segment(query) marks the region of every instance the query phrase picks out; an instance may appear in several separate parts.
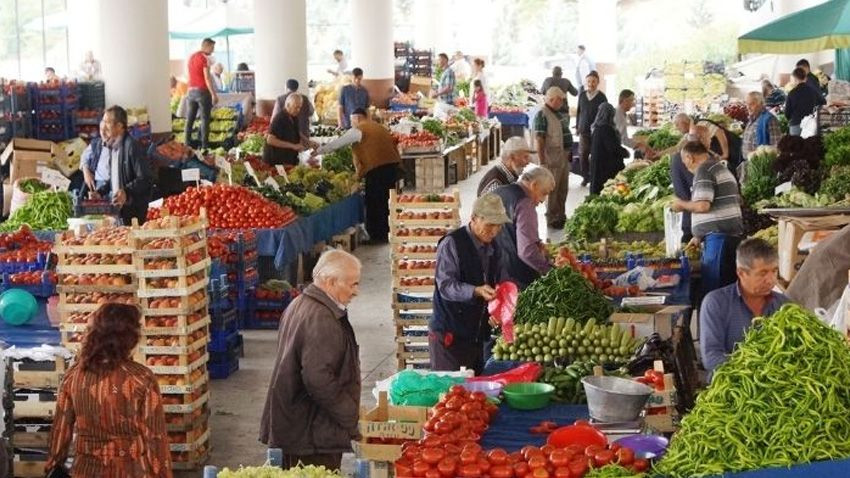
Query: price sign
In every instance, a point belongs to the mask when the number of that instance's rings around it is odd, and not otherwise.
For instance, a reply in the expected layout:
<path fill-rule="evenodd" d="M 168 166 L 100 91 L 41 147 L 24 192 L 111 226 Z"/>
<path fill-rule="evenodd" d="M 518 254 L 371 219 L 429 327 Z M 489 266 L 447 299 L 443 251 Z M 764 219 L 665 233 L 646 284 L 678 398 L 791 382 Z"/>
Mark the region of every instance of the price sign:
<path fill-rule="evenodd" d="M 184 182 L 200 182 L 200 170 L 197 168 L 192 168 L 190 169 L 185 169 L 181 171 L 181 177 Z"/>
<path fill-rule="evenodd" d="M 265 184 L 271 187 L 277 191 L 280 191 L 280 187 L 278 183 L 275 179 L 271 177 L 267 177 L 263 184 Z"/>
<path fill-rule="evenodd" d="M 253 167 L 248 161 L 244 161 L 244 165 L 248 174 L 252 177 L 257 185 L 261 184 L 260 180 L 259 180 Z"/>
<path fill-rule="evenodd" d="M 41 172 L 41 180 L 46 184 L 53 187 L 58 190 L 67 190 L 70 185 L 71 181 L 65 177 L 58 171 L 48 168 L 44 168 Z"/>
<path fill-rule="evenodd" d="M 790 191 L 792 187 L 792 182 L 789 181 L 782 184 L 781 184 L 775 188 L 775 194 L 777 195 Z"/>
<path fill-rule="evenodd" d="M 213 186 L 213 183 L 209 181 L 202 179 L 200 181 L 200 186 L 203 187 L 209 187 Z"/>
<path fill-rule="evenodd" d="M 283 165 L 276 165 L 275 168 L 279 176 L 282 176 L 285 180 L 286 183 L 289 183 L 288 175 Z"/>

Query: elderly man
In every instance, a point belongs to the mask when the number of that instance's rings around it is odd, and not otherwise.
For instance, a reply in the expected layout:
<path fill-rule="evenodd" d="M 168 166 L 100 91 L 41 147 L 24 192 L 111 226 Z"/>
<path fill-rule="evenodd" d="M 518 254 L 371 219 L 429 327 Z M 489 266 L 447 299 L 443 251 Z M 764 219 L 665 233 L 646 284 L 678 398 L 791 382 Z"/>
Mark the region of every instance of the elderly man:
<path fill-rule="evenodd" d="M 702 303 L 699 316 L 700 324 L 700 347 L 703 364 L 706 370 L 711 373 L 720 365 L 725 362 L 734 349 L 735 344 L 742 340 L 754 317 L 772 315 L 785 303 L 789 301 L 787 297 L 773 290 L 777 283 L 778 269 L 778 256 L 772 246 L 762 239 L 753 238 L 743 242 L 738 246 L 736 254 L 737 282 L 713 291 L 706 296 Z"/>
<path fill-rule="evenodd" d="M 691 213 L 691 229 L 694 243 L 704 242 L 701 270 L 703 292 L 706 293 L 734 282 L 735 273 L 734 260 L 734 252 L 743 233 L 741 202 L 737 182 L 731 172 L 718 159 L 711 157 L 706 147 L 700 142 L 688 142 L 682 150 L 683 165 L 694 174 L 691 199 L 675 198 L 672 207 L 674 211 L 686 211 Z"/>
<path fill-rule="evenodd" d="M 340 128 L 347 129 L 351 127 L 350 118 L 354 111 L 358 109 L 368 110 L 370 103 L 370 97 L 366 88 L 362 86 L 363 74 L 362 68 L 354 68 L 352 71 L 352 83 L 341 88 L 339 97 L 338 120 L 338 124 Z"/>
<path fill-rule="evenodd" d="M 438 56 L 438 68 L 440 68 L 442 72 L 439 81 L 439 85 L 433 95 L 435 97 L 440 101 L 450 105 L 454 105 L 456 90 L 456 78 L 454 70 L 449 67 L 449 59 L 446 53 L 440 53 Z"/>
<path fill-rule="evenodd" d="M 693 173 L 686 168 L 682 159 L 681 149 L 671 154 L 671 176 L 674 193 L 676 197 L 686 201 L 690 201 L 694 178 Z M 711 134 L 708 126 L 704 124 L 699 123 L 692 124 L 689 131 L 683 135 L 683 140 L 687 142 L 692 141 L 701 142 L 707 149 L 711 143 Z M 691 213 L 687 211 L 683 211 L 683 216 L 681 225 L 683 233 L 682 242 L 689 242 L 693 236 L 691 232 Z M 710 150 L 708 154 L 713 155 Z"/>
<path fill-rule="evenodd" d="M 502 147 L 501 154 L 501 161 L 491 168 L 487 172 L 481 180 L 478 187 L 478 196 L 492 192 L 499 187 L 516 182 L 525 167 L 529 164 L 532 151 L 523 137 L 515 136 L 505 141 Z"/>
<path fill-rule="evenodd" d="M 520 290 L 551 269 L 551 264 L 545 250 L 545 245 L 539 236 L 536 206 L 544 201 L 555 188 L 555 178 L 549 170 L 541 167 L 527 169 L 522 175 L 518 182 L 499 188 L 495 192 L 502 200 L 511 223 L 505 226 L 497 240 L 502 252 L 508 275 L 516 283 Z"/>
<path fill-rule="evenodd" d="M 388 222 L 389 210 L 389 191 L 395 187 L 398 176 L 398 171 L 401 161 L 400 155 L 390 131 L 385 127 L 368 118 L 365 110 L 357 109 L 351 117 L 352 128 L 340 137 L 318 148 L 317 154 L 324 154 L 348 145 L 353 145 L 352 150 L 353 162 L 358 178 L 365 178 L 366 228 L 369 235 L 371 244 L 380 244 L 388 242 L 389 226 Z"/>
<path fill-rule="evenodd" d="M 778 119 L 769 111 L 765 108 L 763 95 L 759 92 L 751 92 L 747 94 L 746 103 L 750 120 L 745 129 L 742 135 L 742 153 L 744 158 L 747 158 L 751 152 L 755 151 L 759 146 L 766 145 L 774 146 L 777 145 L 782 135 Z"/>
<path fill-rule="evenodd" d="M 574 96 L 578 96 L 578 91 L 574 85 L 567 79 L 563 77 L 563 72 L 561 66 L 555 66 L 552 71 L 552 76 L 545 79 L 542 84 L 541 90 L 544 94 L 553 86 L 560 88 L 563 92 L 568 93 Z M 569 107 L 567 98 L 565 97 L 561 110 L 564 114 L 569 114 Z"/>
<path fill-rule="evenodd" d="M 362 265 L 357 258 L 341 250 L 331 250 L 322 254 L 313 270 L 313 282 L 287 308 L 280 321 L 277 355 L 261 420 L 260 441 L 270 447 L 281 448 L 284 454 L 284 469 L 294 466 L 299 462 L 308 465 L 321 465 L 333 469 L 339 469 L 342 453 L 350 451 L 350 441 L 358 436 L 359 401 L 361 391 L 359 349 L 347 312 L 347 306 L 358 293 Z"/>
<path fill-rule="evenodd" d="M 298 116 L 303 103 L 303 95 L 291 95 L 286 98 L 284 110 L 274 117 L 270 125 L 269 131 L 266 135 L 266 142 L 263 153 L 263 159 L 265 163 L 272 166 L 277 165 L 284 165 L 295 166 L 299 164 L 299 153 L 309 147 L 316 147 L 315 143 L 310 143 L 304 140 L 301 134 L 298 120 Z"/>
<path fill-rule="evenodd" d="M 310 121 L 315 111 L 314 107 L 307 96 L 302 94 L 298 93 L 299 83 L 296 79 L 288 79 L 286 83 L 287 92 L 283 95 L 279 96 L 276 100 L 272 114 L 272 120 L 280 112 L 284 110 L 286 100 L 289 96 L 294 94 L 302 97 L 302 105 L 298 113 L 298 118 L 299 132 L 302 140 L 307 141 L 310 137 Z"/>
<path fill-rule="evenodd" d="M 533 128 L 536 140 L 536 147 L 540 165 L 550 171 L 554 179 L 554 189 L 548 200 L 546 214 L 548 226 L 555 229 L 563 228 L 566 220 L 565 205 L 568 193 L 570 166 L 570 154 L 572 150 L 572 137 L 569 126 L 570 119 L 568 115 L 561 110 L 566 97 L 565 92 L 554 85 L 547 90 L 544 105 L 535 116 L 533 122 Z"/>
<path fill-rule="evenodd" d="M 145 222 L 152 189 L 153 180 L 149 164 L 143 148 L 127 131 L 128 116 L 125 110 L 119 106 L 112 106 L 104 113 L 100 125 L 100 137 L 94 138 L 81 157 L 81 168 L 83 172 L 84 184 L 79 193 L 80 198 L 111 199 L 112 203 L 119 208 L 122 222 L 128 226 L 134 217 L 141 223 Z"/>
<path fill-rule="evenodd" d="M 430 366 L 432 370 L 453 371 L 466 367 L 480 374 L 483 368 L 485 345 L 490 336 L 489 316 L 486 303 L 495 298 L 495 286 L 507 278 L 501 258 L 503 252 L 494 241 L 506 223 L 510 222 L 500 198 L 494 194 L 485 194 L 476 200 L 473 206 L 472 217 L 468 225 L 452 231 L 439 241 L 435 274 L 434 311 L 429 323 Z"/>

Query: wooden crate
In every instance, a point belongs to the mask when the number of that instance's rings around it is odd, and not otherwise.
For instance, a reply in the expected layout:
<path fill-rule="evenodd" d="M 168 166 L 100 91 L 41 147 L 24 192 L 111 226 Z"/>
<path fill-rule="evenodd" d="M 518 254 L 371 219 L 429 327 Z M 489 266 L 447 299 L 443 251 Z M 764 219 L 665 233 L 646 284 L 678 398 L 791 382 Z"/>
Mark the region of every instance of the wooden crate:
<path fill-rule="evenodd" d="M 71 292 L 63 292 L 58 294 L 59 298 L 58 309 L 63 314 L 69 314 L 81 312 L 91 312 L 96 310 L 103 304 L 98 302 L 84 303 L 73 303 L 68 300 L 77 293 Z M 107 297 L 104 299 L 104 303 L 120 299 L 123 301 L 127 298 L 133 298 L 135 303 L 138 305 L 138 301 L 136 295 L 133 293 L 127 293 L 114 297 Z"/>
<path fill-rule="evenodd" d="M 206 426 L 201 429 L 185 432 L 169 433 L 169 447 L 171 452 L 189 452 L 195 450 L 208 442 L 210 431 Z M 179 435 L 185 435 L 187 442 L 177 442 L 171 441 L 173 437 L 176 439 L 183 438 Z"/>
<path fill-rule="evenodd" d="M 161 212 L 167 227 L 159 229 L 148 229 L 139 225 L 138 220 L 133 219 L 131 229 L 131 237 L 138 239 L 177 238 L 187 236 L 194 234 L 199 234 L 205 238 L 206 228 L 208 227 L 208 223 L 205 209 L 202 208 L 195 221 L 184 225 L 180 225 L 183 220 L 180 216 L 169 216 L 168 210 L 164 209 Z"/>
<path fill-rule="evenodd" d="M 205 313 L 198 313 L 194 314 L 181 314 L 170 316 L 145 316 L 145 323 L 141 330 L 144 337 L 153 336 L 164 336 L 168 335 L 181 336 L 187 336 L 198 330 L 205 328 L 210 324 L 211 320 L 209 316 Z M 167 319 L 167 323 L 162 323 L 162 319 Z"/>
<path fill-rule="evenodd" d="M 209 339 L 209 335 L 206 326 L 197 329 L 188 335 L 165 335 L 161 336 L 147 335 L 143 338 L 140 344 L 139 351 L 144 355 L 184 355 L 195 351 L 207 345 Z M 174 345 L 153 345 L 157 340 L 163 340 Z"/>
<path fill-rule="evenodd" d="M 163 407 L 166 413 L 179 414 L 190 414 L 203 407 L 208 401 L 209 397 L 208 384 L 198 385 L 193 392 L 182 394 L 168 394 L 163 397 Z"/>
<path fill-rule="evenodd" d="M 205 290 L 194 293 L 199 297 L 203 297 L 199 300 L 195 300 L 194 304 L 189 296 L 163 298 L 161 297 L 146 298 L 148 297 L 140 298 L 140 305 L 143 314 L 147 317 L 187 315 L 206 310 L 210 302 Z M 165 308 L 153 307 L 157 301 L 167 300 L 180 302 L 178 306 Z"/>
<path fill-rule="evenodd" d="M 59 284 L 55 287 L 58 293 L 94 293 L 94 292 L 123 294 L 136 293 L 138 289 L 135 279 L 132 275 L 128 274 L 130 283 L 129 285 L 114 286 L 110 285 L 90 285 L 68 284 Z"/>
<path fill-rule="evenodd" d="M 55 356 L 53 360 L 44 361 L 22 360 L 15 360 L 11 362 L 11 369 L 12 373 L 11 382 L 13 388 L 37 389 L 48 388 L 58 388 L 66 371 L 68 365 L 65 359 L 59 356 Z"/>
<path fill-rule="evenodd" d="M 414 190 L 418 192 L 431 192 L 442 191 L 447 185 L 445 161 L 442 156 L 427 156 L 416 158 L 414 164 L 415 176 L 415 181 Z"/>
<path fill-rule="evenodd" d="M 206 257 L 194 263 L 189 263 L 186 255 L 181 255 L 174 258 L 158 258 L 154 259 L 137 255 L 135 258 L 135 274 L 140 278 L 159 278 L 189 276 L 205 270 L 210 266 L 211 262 L 210 258 Z M 166 260 L 172 262 L 174 267 L 166 269 L 150 269 L 145 267 L 153 260 Z"/>
<path fill-rule="evenodd" d="M 355 455 L 360 458 L 372 461 L 385 462 L 392 462 L 401 457 L 401 445 L 383 445 L 367 443 L 369 438 L 383 438 L 409 440 L 416 440 L 422 437 L 423 433 L 422 426 L 427 419 L 427 408 L 421 407 L 399 407 L 389 405 L 386 392 L 380 392 L 378 404 L 374 409 L 370 410 L 361 409 L 361 418 L 359 424 L 359 428 L 362 439 L 358 441 L 352 441 L 352 445 Z"/>
<path fill-rule="evenodd" d="M 34 418 L 32 419 L 44 419 L 51 420 L 55 411 L 57 397 L 55 392 L 41 391 L 43 392 L 15 392 L 13 396 L 14 403 L 13 414 L 13 420 Z"/>
<path fill-rule="evenodd" d="M 200 368 L 185 374 L 178 374 L 158 375 L 157 380 L 162 394 L 186 394 L 194 392 L 209 382 L 209 375 L 206 369 Z"/>
<path fill-rule="evenodd" d="M 135 267 L 132 263 L 128 264 L 122 264 L 112 263 L 84 265 L 74 264 L 69 264 L 70 258 L 70 254 L 59 253 L 58 257 L 56 269 L 57 274 L 61 275 L 70 274 L 131 274 L 135 272 Z M 115 255 L 103 255 L 109 260 L 114 260 Z M 128 256 L 132 259 L 132 254 L 122 254 L 122 256 Z"/>
<path fill-rule="evenodd" d="M 16 425 L 14 430 L 11 434 L 11 444 L 13 448 L 46 449 L 50 447 L 50 436 L 52 424 L 30 425 Z"/>
<path fill-rule="evenodd" d="M 196 443 L 194 451 L 184 452 L 171 452 L 172 456 L 172 470 L 196 470 L 209 460 L 209 453 L 210 449 L 208 441 L 201 443 Z"/>
<path fill-rule="evenodd" d="M 181 360 L 180 365 L 166 366 L 152 366 L 148 365 L 148 367 L 154 374 L 163 375 L 172 375 L 189 374 L 195 370 L 205 366 L 209 359 L 209 355 L 205 352 L 204 354 L 192 362 L 190 363 L 186 360 Z"/>
<path fill-rule="evenodd" d="M 15 455 L 13 461 L 13 476 L 16 478 L 43 478 L 45 475 L 45 466 L 47 458 L 47 454 L 44 454 L 43 459 L 30 459 L 34 457 L 30 454 L 25 456 L 19 455 Z"/>
<path fill-rule="evenodd" d="M 166 429 L 170 432 L 178 432 L 196 429 L 206 425 L 210 414 L 208 405 L 205 405 L 189 414 L 177 413 L 166 413 Z"/>
<path fill-rule="evenodd" d="M 139 281 L 137 295 L 141 298 L 185 297 L 197 292 L 206 290 L 209 280 L 205 270 L 197 274 L 203 275 L 196 282 L 189 284 L 187 276 L 183 275 L 175 278 L 177 281 L 177 286 L 168 288 L 162 287 L 154 287 L 150 282 L 161 278 L 140 278 Z"/>
<path fill-rule="evenodd" d="M 676 431 L 677 427 L 676 425 L 678 414 L 675 407 L 677 394 L 675 384 L 675 379 L 673 373 L 664 373 L 664 390 L 654 390 L 647 401 L 645 421 L 646 425 L 661 433 L 671 433 Z M 653 367 L 655 371 L 664 372 L 664 366 L 662 361 L 656 360 Z"/>
<path fill-rule="evenodd" d="M 782 279 L 789 282 L 794 278 L 805 257 L 800 254 L 799 247 L 801 241 L 806 232 L 827 231 L 834 231 L 850 223 L 850 216 L 838 215 L 826 215 L 828 216 L 802 218 L 780 217 L 778 221 L 778 227 L 779 243 L 778 247 L 779 263 L 779 274 Z"/>

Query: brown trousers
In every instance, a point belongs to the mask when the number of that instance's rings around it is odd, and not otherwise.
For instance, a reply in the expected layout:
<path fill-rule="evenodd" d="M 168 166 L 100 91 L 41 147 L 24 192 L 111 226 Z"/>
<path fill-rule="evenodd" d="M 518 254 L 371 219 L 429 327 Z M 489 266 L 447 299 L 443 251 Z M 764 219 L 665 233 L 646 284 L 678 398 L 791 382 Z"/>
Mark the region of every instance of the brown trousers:
<path fill-rule="evenodd" d="M 591 141 L 591 134 L 580 134 L 579 152 L 581 169 L 580 174 L 584 179 L 583 183 L 590 182 L 590 163 Z"/>
<path fill-rule="evenodd" d="M 565 209 L 565 205 L 568 194 L 571 148 L 567 148 L 556 157 L 556 152 L 547 152 L 546 163 L 544 167 L 550 171 L 554 177 L 555 181 L 555 189 L 548 195 L 546 213 L 546 218 L 549 225 L 562 222 L 566 220 Z"/>

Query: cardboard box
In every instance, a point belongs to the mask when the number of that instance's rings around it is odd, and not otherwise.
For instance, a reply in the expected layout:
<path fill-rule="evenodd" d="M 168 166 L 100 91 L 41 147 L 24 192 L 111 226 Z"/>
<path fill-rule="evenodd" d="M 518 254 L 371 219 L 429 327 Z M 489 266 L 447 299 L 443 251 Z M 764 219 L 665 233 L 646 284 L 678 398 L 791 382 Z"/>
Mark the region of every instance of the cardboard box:
<path fill-rule="evenodd" d="M 352 448 L 357 457 L 373 461 L 384 462 L 393 462 L 402 456 L 401 445 L 367 443 L 370 438 L 409 440 L 417 440 L 423 437 L 422 425 L 427 419 L 427 407 L 392 406 L 388 404 L 387 393 L 383 391 L 379 393 L 378 405 L 372 410 L 361 410 L 361 419 L 359 423 L 359 430 L 362 437 L 361 441 L 352 441 Z"/>
<path fill-rule="evenodd" d="M 55 159 L 67 163 L 65 150 L 55 143 L 48 141 L 18 138 L 14 138 L 7 146 L 0 157 L 0 163 L 4 166 L 11 161 L 9 183 L 13 184 L 18 178 L 27 177 L 40 177 L 42 169 L 52 167 Z"/>
<path fill-rule="evenodd" d="M 611 315 L 610 322 L 618 324 L 634 337 L 647 337 L 656 332 L 660 335 L 662 340 L 669 339 L 672 335 L 672 331 L 676 320 L 685 314 L 690 312 L 690 306 L 676 305 L 670 306 L 645 306 L 640 308 L 643 312 L 635 313 L 615 313 Z"/>
<path fill-rule="evenodd" d="M 427 97 L 431 91 L 431 87 L 432 81 L 430 77 L 412 76 L 410 82 L 408 93 L 413 94 L 419 92 Z"/>

